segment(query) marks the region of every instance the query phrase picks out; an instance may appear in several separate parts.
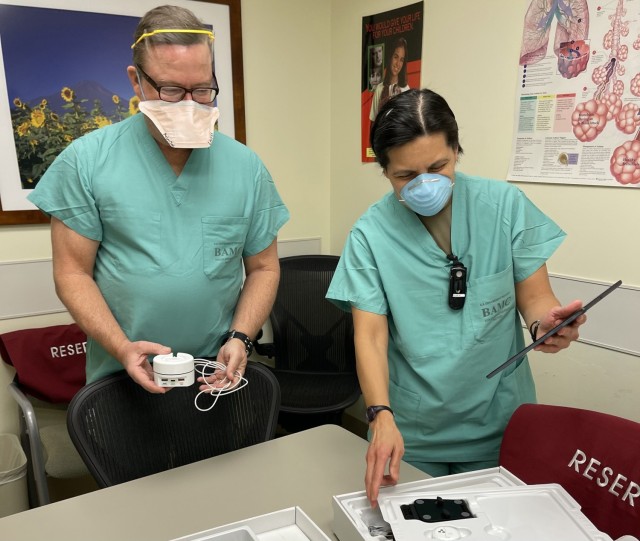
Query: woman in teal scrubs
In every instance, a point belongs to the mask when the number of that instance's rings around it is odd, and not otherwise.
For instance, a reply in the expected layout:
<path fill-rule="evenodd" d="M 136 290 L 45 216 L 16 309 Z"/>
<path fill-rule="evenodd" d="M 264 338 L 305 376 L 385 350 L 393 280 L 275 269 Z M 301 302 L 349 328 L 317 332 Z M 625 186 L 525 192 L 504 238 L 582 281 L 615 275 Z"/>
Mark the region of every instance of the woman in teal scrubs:
<path fill-rule="evenodd" d="M 397 483 L 401 458 L 435 476 L 496 466 L 501 438 L 508 419 L 520 403 L 535 402 L 535 387 L 527 360 L 515 363 L 489 380 L 485 375 L 525 346 L 520 314 L 533 334 L 540 336 L 582 306 L 580 300 L 561 307 L 550 286 L 545 262 L 564 239 L 565 233 L 529 201 L 517 187 L 507 183 L 455 172 L 460 149 L 456 119 L 445 100 L 432 90 L 410 90 L 386 102 L 371 129 L 371 145 L 393 190 L 369 208 L 352 228 L 326 298 L 353 313 L 358 374 L 370 424 L 370 444 L 367 453 L 366 489 L 368 498 L 375 506 L 380 485 Z M 536 349 L 556 353 L 578 337 L 577 328 L 587 319 L 582 316 Z"/>

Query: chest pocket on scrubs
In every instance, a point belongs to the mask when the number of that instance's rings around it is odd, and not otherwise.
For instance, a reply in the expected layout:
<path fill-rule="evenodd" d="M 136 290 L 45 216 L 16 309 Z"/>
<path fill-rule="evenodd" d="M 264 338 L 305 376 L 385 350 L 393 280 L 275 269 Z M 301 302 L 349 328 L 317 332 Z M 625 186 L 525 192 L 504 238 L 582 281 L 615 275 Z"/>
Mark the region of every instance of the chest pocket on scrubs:
<path fill-rule="evenodd" d="M 500 337 L 500 333 L 504 333 L 510 340 L 513 329 L 516 306 L 515 291 L 512 265 L 497 274 L 479 278 L 469 282 L 467 293 L 467 303 L 463 309 L 471 320 L 472 325 L 476 339 L 480 342 L 494 341 Z"/>
<path fill-rule="evenodd" d="M 238 276 L 242 267 L 242 254 L 250 220 L 245 217 L 202 217 L 203 245 L 203 257 L 204 273 L 210 278 L 225 278 Z"/>

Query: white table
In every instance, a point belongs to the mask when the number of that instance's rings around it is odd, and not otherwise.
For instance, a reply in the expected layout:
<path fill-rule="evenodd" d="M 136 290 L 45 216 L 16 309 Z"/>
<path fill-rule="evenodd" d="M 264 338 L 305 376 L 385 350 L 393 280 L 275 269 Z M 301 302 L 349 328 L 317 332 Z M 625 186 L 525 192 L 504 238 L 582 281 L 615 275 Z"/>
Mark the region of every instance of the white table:
<path fill-rule="evenodd" d="M 338 426 L 326 425 L 230 453 L 0 519 L 0 541 L 74 541 L 151 541 L 168 540 L 251 517 L 298 505 L 332 539 L 332 496 L 363 490 L 364 484 L 366 441 Z M 425 479 L 427 475 L 404 462 L 401 466 L 401 482 Z"/>

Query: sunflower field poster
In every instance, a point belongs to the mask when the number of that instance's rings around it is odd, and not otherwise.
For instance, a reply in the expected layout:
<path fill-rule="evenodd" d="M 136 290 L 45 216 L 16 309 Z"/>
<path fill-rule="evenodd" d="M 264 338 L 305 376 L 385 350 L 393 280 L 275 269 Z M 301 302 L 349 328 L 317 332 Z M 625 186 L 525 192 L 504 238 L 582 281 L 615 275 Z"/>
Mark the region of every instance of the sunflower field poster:
<path fill-rule="evenodd" d="M 4 165 L 0 175 L 0 189 L 3 210 L 29 210 L 35 208 L 26 198 L 55 158 L 72 141 L 91 131 L 127 118 L 138 112 L 138 102 L 125 71 L 131 63 L 130 43 L 138 21 L 138 17 L 79 11 L 0 4 L 0 151 Z"/>

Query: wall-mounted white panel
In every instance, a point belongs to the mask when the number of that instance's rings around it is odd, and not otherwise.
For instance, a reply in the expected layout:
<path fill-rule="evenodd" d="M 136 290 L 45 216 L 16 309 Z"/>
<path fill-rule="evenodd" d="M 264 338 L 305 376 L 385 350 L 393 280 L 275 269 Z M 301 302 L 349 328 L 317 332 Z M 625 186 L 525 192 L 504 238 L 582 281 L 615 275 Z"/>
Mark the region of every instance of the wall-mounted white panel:
<path fill-rule="evenodd" d="M 640 356 L 640 289 L 623 284 L 594 306 L 587 313 L 587 323 L 580 328 L 581 341 L 586 343 Z M 578 298 L 585 304 L 594 298 L 612 284 L 601 282 L 588 281 L 583 279 L 559 275 L 551 275 L 551 284 L 556 295 L 564 305 Z"/>
<path fill-rule="evenodd" d="M 64 312 L 65 308 L 56 296 L 52 274 L 52 263 L 50 259 L 10 262 L 0 262 L 0 319 L 8 319 L 45 314 Z M 309 254 L 319 254 L 321 249 L 321 241 L 320 237 L 285 240 L 278 241 L 278 251 L 280 257 Z"/>
<path fill-rule="evenodd" d="M 56 295 L 53 280 L 51 259 L 0 263 L 0 319 L 6 319 L 45 314 L 67 311 Z"/>
<path fill-rule="evenodd" d="M 321 237 L 311 237 L 311 238 L 284 240 L 278 240 L 278 254 L 280 258 L 298 255 L 308 255 L 321 254 Z"/>
<path fill-rule="evenodd" d="M 0 319 L 7 319 L 60 312 L 64 313 L 65 309 L 56 296 L 52 277 L 52 264 L 50 259 L 0 263 Z M 640 333 L 637 326 L 640 321 L 640 289 L 623 284 L 589 311 L 587 323 L 581 327 L 581 341 L 590 344 L 634 355 L 640 356 Z M 565 304 L 575 299 L 581 299 L 585 304 L 603 291 L 609 284 L 560 275 L 551 275 L 551 284 L 560 301 Z M 279 257 L 321 253 L 321 238 L 307 238 L 303 239 L 283 240 L 278 242 Z"/>

